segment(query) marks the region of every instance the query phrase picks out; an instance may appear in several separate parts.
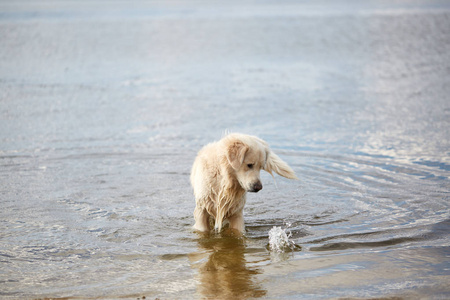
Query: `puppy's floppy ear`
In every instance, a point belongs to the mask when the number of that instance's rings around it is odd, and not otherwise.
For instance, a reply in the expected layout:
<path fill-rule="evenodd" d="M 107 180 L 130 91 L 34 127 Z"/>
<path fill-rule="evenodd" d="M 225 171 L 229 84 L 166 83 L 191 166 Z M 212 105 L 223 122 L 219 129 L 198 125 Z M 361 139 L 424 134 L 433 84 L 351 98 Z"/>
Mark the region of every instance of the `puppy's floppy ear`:
<path fill-rule="evenodd" d="M 273 152 L 269 149 L 266 149 L 266 161 L 265 165 L 263 169 L 269 173 L 273 176 L 272 170 L 273 171 L 283 177 L 291 179 L 298 179 L 295 174 L 293 170 L 280 158 Z"/>
<path fill-rule="evenodd" d="M 241 166 L 244 160 L 245 155 L 249 148 L 249 147 L 240 141 L 236 141 L 228 145 L 226 155 L 228 161 L 234 170 L 238 170 Z"/>

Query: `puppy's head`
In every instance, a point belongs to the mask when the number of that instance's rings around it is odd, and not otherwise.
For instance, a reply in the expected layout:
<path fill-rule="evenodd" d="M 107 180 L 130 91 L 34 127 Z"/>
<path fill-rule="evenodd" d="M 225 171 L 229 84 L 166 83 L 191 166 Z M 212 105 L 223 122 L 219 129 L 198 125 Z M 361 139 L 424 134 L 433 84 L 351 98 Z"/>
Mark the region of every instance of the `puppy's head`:
<path fill-rule="evenodd" d="M 248 192 L 259 192 L 262 188 L 262 184 L 260 178 L 260 173 L 261 169 L 264 169 L 266 160 L 267 153 L 264 146 L 256 140 L 253 140 L 243 136 L 231 136 L 226 142 L 226 157 L 228 162 L 232 168 L 236 178 L 242 188 Z"/>
<path fill-rule="evenodd" d="M 298 179 L 292 169 L 279 157 L 271 150 L 266 142 L 258 137 L 241 134 L 231 134 L 224 138 L 227 160 L 231 167 L 235 176 L 242 188 L 249 192 L 257 192 L 263 188 L 260 179 L 260 171 L 265 170 L 273 176 L 273 172 L 274 172 L 283 177 L 291 179 Z"/>

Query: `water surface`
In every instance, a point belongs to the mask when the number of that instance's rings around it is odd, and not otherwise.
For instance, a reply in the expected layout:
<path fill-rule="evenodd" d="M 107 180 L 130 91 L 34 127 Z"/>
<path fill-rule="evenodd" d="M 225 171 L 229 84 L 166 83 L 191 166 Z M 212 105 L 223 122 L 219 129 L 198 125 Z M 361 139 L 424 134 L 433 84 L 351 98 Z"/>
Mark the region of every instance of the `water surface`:
<path fill-rule="evenodd" d="M 0 2 L 0 229 L 0 297 L 7 299 L 58 297 L 106 298 L 226 298 L 311 299 L 388 297 L 445 299 L 450 297 L 449 125 L 450 113 L 450 7 L 444 2 L 355 3 L 341 0 L 338 4 L 281 2 L 209 4 L 201 2 L 158 2 L 129 4 L 125 2 L 47 2 Z M 192 232 L 194 201 L 188 175 L 197 151 L 206 143 L 220 139 L 226 130 L 255 134 L 266 140 L 277 154 L 291 165 L 301 180 L 295 181 L 263 174 L 263 191 L 248 196 L 245 217 L 247 232 L 242 238 L 226 231 L 218 235 L 204 235 Z M 297 247 L 295 252 L 279 254 L 268 251 L 268 231 L 275 226 L 288 228 Z"/>

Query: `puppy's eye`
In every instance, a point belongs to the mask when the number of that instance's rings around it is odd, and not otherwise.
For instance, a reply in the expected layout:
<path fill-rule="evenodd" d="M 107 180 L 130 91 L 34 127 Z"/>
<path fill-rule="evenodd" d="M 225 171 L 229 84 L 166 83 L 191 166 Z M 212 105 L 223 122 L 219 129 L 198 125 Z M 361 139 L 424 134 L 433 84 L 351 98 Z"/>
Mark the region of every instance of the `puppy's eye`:
<path fill-rule="evenodd" d="M 248 168 L 252 169 L 254 165 L 255 164 L 247 164 Z"/>

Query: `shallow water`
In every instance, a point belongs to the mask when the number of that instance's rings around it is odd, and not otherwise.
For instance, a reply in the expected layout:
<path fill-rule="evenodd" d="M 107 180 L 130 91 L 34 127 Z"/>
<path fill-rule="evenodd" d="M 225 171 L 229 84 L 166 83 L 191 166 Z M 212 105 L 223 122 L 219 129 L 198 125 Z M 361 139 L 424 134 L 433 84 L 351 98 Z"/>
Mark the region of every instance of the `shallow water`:
<path fill-rule="evenodd" d="M 295 299 L 392 297 L 445 299 L 450 297 L 449 123 L 450 114 L 450 7 L 446 2 L 356 3 L 344 1 L 331 5 L 321 1 L 310 5 L 287 1 L 279 3 L 232 2 L 218 6 L 199 2 L 154 2 L 146 4 L 118 2 L 107 5 L 103 2 L 5 2 L 0 2 L 0 216 L 0 297 L 7 298 L 77 297 L 88 298 L 291 298 Z M 206 143 L 219 139 L 226 130 L 255 134 L 266 140 L 277 154 L 291 165 L 301 180 L 295 181 L 263 174 L 263 191 L 249 195 L 245 211 L 246 233 L 244 238 L 228 233 L 205 235 L 192 232 L 194 201 L 189 183 L 189 171 L 197 151 Z M 295 252 L 277 253 L 269 250 L 269 232 L 274 226 L 288 228 L 296 245 Z"/>

